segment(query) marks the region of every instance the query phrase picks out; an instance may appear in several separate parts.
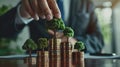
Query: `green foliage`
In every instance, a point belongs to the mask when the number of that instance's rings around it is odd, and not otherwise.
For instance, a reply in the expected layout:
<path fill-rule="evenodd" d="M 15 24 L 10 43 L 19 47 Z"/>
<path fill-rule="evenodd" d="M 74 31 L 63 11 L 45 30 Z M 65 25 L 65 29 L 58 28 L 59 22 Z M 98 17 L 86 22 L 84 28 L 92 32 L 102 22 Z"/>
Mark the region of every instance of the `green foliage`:
<path fill-rule="evenodd" d="M 27 39 L 23 46 L 22 47 L 23 49 L 28 50 L 33 50 L 37 49 L 37 44 L 31 39 Z"/>
<path fill-rule="evenodd" d="M 10 39 L 0 38 L 0 49 L 4 48 L 2 49 L 8 49 L 9 48 L 9 44 L 11 40 Z"/>
<path fill-rule="evenodd" d="M 58 20 L 60 23 L 59 31 L 60 30 L 64 30 L 65 29 L 65 25 L 62 19 L 58 19 Z"/>
<path fill-rule="evenodd" d="M 0 55 L 7 55 L 11 54 L 11 50 L 12 51 L 9 44 L 10 44 L 10 40 L 9 39 L 1 38 L 0 39 Z"/>
<path fill-rule="evenodd" d="M 78 49 L 78 51 L 83 51 L 85 48 L 85 46 L 83 42 L 79 41 L 75 43 L 74 48 L 74 49 Z"/>
<path fill-rule="evenodd" d="M 18 54 L 22 54 L 23 52 L 21 48 L 20 50 L 20 48 L 17 44 L 16 46 L 15 44 L 17 43 L 14 43 L 14 40 L 5 38 L 0 38 L 0 55 L 5 55 Z M 15 46 L 14 47 L 14 48 L 10 46 L 13 46 L 14 44 Z"/>
<path fill-rule="evenodd" d="M 11 6 L 2 5 L 4 6 L 0 7 L 0 15 L 2 15 L 7 12 L 10 8 Z"/>
<path fill-rule="evenodd" d="M 48 43 L 47 38 L 39 38 L 38 41 L 38 49 L 43 49 L 47 47 L 48 47 Z"/>
<path fill-rule="evenodd" d="M 69 37 L 73 37 L 74 36 L 74 32 L 72 28 L 70 27 L 65 27 L 65 28 L 63 32 L 65 36 Z"/>
<path fill-rule="evenodd" d="M 65 29 L 65 25 L 62 19 L 59 19 L 55 18 L 49 21 L 47 21 L 46 25 L 48 29 L 57 30 L 64 30 Z"/>
<path fill-rule="evenodd" d="M 11 49 L 2 49 L 4 48 L 0 49 L 0 56 L 5 55 L 10 55 L 11 53 Z"/>

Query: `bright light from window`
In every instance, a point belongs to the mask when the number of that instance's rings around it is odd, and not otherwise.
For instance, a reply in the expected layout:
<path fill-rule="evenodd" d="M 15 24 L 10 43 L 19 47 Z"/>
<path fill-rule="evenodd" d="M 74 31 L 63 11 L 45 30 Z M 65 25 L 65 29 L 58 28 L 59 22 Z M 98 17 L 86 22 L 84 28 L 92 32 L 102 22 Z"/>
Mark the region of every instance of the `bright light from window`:
<path fill-rule="evenodd" d="M 103 6 L 108 7 L 112 6 L 112 3 L 109 1 L 106 2 L 105 3 L 104 1 Z"/>
<path fill-rule="evenodd" d="M 111 23 L 111 18 L 112 12 L 111 8 L 104 8 L 102 11 L 102 13 L 103 17 L 107 24 L 110 23 Z"/>
<path fill-rule="evenodd" d="M 106 8 L 100 9 L 102 8 L 96 8 L 95 12 L 97 13 L 98 19 L 101 24 L 110 24 L 111 22 L 112 9 L 110 8 Z"/>
<path fill-rule="evenodd" d="M 110 46 L 111 42 L 111 37 L 112 39 L 111 35 L 112 37 L 111 28 L 111 19 L 112 13 L 112 9 L 107 7 L 108 8 L 96 8 L 95 12 L 96 12 L 100 26 L 101 26 L 102 33 L 104 37 L 105 44 Z"/>

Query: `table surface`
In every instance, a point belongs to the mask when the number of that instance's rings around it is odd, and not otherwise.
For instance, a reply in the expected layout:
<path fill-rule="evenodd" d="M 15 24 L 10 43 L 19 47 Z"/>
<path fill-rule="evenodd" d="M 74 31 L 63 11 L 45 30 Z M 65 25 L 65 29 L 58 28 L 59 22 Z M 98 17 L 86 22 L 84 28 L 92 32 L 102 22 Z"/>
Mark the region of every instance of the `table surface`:
<path fill-rule="evenodd" d="M 86 54 L 84 56 L 85 59 L 120 59 L 120 55 L 110 56 L 106 56 L 102 55 L 104 56 L 99 56 Z M 21 54 L 17 55 L 12 55 L 0 56 L 0 59 L 13 59 L 11 60 L 16 59 L 20 60 L 25 59 L 23 58 L 30 56 L 27 54 Z M 32 54 L 32 57 L 36 57 L 37 55 L 36 54 Z"/>
<path fill-rule="evenodd" d="M 91 56 L 87 54 L 85 54 L 85 67 L 120 67 L 120 56 L 116 55 L 117 56 Z M 30 56 L 28 55 L 10 55 L 8 56 L 0 56 L 0 67 L 28 67 L 28 65 L 24 63 L 24 59 L 23 61 L 24 58 Z M 36 57 L 36 55 L 34 54 L 31 56 Z M 35 65 L 32 66 L 35 67 Z"/>

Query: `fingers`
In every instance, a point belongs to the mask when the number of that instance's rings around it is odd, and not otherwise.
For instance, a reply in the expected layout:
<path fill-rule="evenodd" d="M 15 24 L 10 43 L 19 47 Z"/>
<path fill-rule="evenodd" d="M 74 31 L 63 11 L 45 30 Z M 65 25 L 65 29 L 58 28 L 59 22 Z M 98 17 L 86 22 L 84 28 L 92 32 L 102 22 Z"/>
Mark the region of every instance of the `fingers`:
<path fill-rule="evenodd" d="M 42 8 L 43 13 L 45 16 L 47 20 L 51 20 L 53 17 L 51 10 L 49 7 L 48 2 L 47 4 L 47 0 L 38 0 L 38 5 L 39 3 L 40 8 Z"/>
<path fill-rule="evenodd" d="M 35 14 L 30 5 L 29 1 L 27 0 L 22 0 L 22 7 L 24 7 L 26 12 L 28 12 L 31 17 L 35 18 Z"/>
<path fill-rule="evenodd" d="M 53 16 L 57 18 L 61 18 L 61 14 L 60 11 L 56 2 L 56 0 L 47 0 L 48 2 L 48 4 L 51 10 L 52 10 Z"/>
<path fill-rule="evenodd" d="M 57 38 L 61 38 L 65 35 L 61 32 L 56 32 L 56 36 Z"/>
<path fill-rule="evenodd" d="M 39 20 L 39 17 L 42 17 L 40 18 L 45 19 L 43 12 L 43 9 L 39 7 L 39 5 L 38 0 L 29 0 L 29 2 L 30 6 L 33 11 L 35 15 L 35 17 L 33 17 L 35 20 Z"/>
<path fill-rule="evenodd" d="M 61 18 L 61 14 L 57 4 L 56 1 L 57 0 L 22 0 L 22 6 L 25 8 L 26 12 L 27 13 L 33 18 L 37 20 L 39 20 L 39 17 L 43 18 L 41 19 L 45 19 L 49 20 L 53 19 L 53 16 L 57 18 Z"/>
<path fill-rule="evenodd" d="M 38 4 L 37 12 L 38 16 L 43 19 L 47 19 L 46 18 L 42 9 Z"/>
<path fill-rule="evenodd" d="M 38 7 L 37 0 L 28 0 L 30 1 L 30 5 L 35 14 L 35 20 L 39 20 L 38 14 L 37 10 L 38 12 Z"/>
<path fill-rule="evenodd" d="M 54 34 L 53 30 L 50 30 L 49 28 L 48 32 L 49 34 L 54 35 Z"/>
<path fill-rule="evenodd" d="M 39 20 L 39 16 L 40 18 L 42 14 L 42 9 L 40 9 L 38 5 L 38 1 L 36 0 L 22 0 L 22 8 L 25 8 L 23 9 L 27 12 L 23 14 L 26 15 L 28 15 L 29 13 L 30 17 L 31 17 L 35 19 L 35 20 Z M 28 18 L 27 16 L 26 18 Z M 43 17 L 43 19 L 44 19 L 44 18 Z"/>
<path fill-rule="evenodd" d="M 56 36 L 57 38 L 61 38 L 65 35 L 61 32 L 56 32 Z M 48 32 L 49 34 L 54 35 L 54 31 L 49 29 Z"/>

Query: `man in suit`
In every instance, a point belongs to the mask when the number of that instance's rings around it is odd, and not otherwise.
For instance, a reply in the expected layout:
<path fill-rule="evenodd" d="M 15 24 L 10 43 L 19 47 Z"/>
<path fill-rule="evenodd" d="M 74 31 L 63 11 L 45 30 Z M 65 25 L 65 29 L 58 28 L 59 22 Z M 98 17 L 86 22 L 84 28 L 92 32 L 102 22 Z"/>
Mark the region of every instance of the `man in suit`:
<path fill-rule="evenodd" d="M 58 0 L 21 0 L 21 3 L 19 4 L 15 7 L 9 11 L 5 14 L 1 16 L 0 17 L 0 38 L 4 37 L 7 38 L 16 38 L 16 37 L 22 30 L 25 26 L 26 25 L 28 25 L 30 29 L 30 38 L 31 38 L 36 42 L 38 38 L 42 37 L 51 38 L 51 36 L 53 33 L 53 31 L 49 30 L 50 31 L 46 31 L 45 22 L 46 20 L 50 21 L 49 20 L 53 19 L 53 15 L 56 18 L 61 18 L 61 15 L 64 14 L 64 19 L 66 26 L 68 26 L 72 27 L 75 33 L 75 36 L 69 40 L 73 44 L 77 41 L 83 41 L 85 44 L 86 48 L 85 52 L 88 53 L 97 53 L 101 52 L 102 49 L 104 44 L 102 35 L 98 25 L 97 19 L 94 12 L 94 7 L 93 3 L 89 0 L 63 0 L 64 5 L 65 13 L 62 13 L 59 8 L 60 8 L 57 3 Z M 63 40 L 61 41 L 66 41 L 66 40 L 65 36 L 61 35 L 63 34 L 58 32 L 58 36 Z M 60 2 L 62 2 L 61 0 Z"/>

